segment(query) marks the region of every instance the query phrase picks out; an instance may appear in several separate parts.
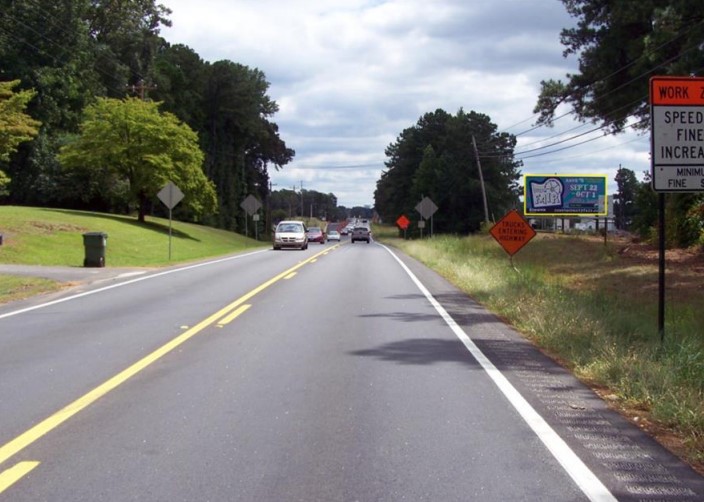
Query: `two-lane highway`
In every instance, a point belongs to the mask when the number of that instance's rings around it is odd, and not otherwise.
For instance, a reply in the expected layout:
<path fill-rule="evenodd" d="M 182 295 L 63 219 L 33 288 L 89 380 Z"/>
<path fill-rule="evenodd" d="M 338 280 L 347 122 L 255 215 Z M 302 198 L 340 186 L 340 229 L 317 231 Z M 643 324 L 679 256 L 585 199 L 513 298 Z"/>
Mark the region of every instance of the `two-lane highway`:
<path fill-rule="evenodd" d="M 703 494 L 701 479 L 662 450 L 611 415 L 562 370 L 532 351 L 514 334 L 433 273 L 378 244 L 312 246 L 306 251 L 263 251 L 152 274 L 41 307 L 31 302 L 0 308 L 0 501 L 268 500 L 649 500 L 646 488 L 666 500 L 699 500 Z M 604 416 L 615 424 L 602 433 L 626 438 L 636 446 L 623 461 L 647 466 L 645 456 L 666 474 L 662 483 L 621 479 L 604 459 L 578 441 L 588 433 L 555 420 L 550 410 L 561 410 L 555 395 L 545 394 L 541 382 L 554 385 L 552 378 L 575 387 L 565 399 L 586 417 Z"/>

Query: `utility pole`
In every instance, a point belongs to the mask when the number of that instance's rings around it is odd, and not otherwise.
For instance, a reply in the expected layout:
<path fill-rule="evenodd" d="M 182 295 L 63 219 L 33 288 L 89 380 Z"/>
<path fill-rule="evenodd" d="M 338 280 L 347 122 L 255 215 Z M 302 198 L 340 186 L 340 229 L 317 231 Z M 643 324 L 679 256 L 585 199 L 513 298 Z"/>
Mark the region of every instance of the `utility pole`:
<path fill-rule="evenodd" d="M 301 179 L 301 217 L 304 217 L 304 205 L 303 188 L 303 182 Z"/>
<path fill-rule="evenodd" d="M 271 207 L 270 200 L 272 193 L 272 187 L 278 185 L 273 183 L 269 179 L 269 191 L 266 198 L 267 202 L 267 212 L 265 224 L 266 226 L 266 234 L 271 235 L 272 223 Z"/>
<path fill-rule="evenodd" d="M 472 135 L 472 141 L 477 163 L 482 193 L 484 210 L 485 218 L 485 223 L 488 224 L 489 222 L 489 217 L 488 206 L 485 188 L 482 170 L 478 151 L 474 135 Z"/>
<path fill-rule="evenodd" d="M 157 85 L 147 85 L 144 79 L 140 79 L 140 81 L 136 84 L 129 86 L 128 87 L 133 94 L 138 94 L 141 100 L 144 101 L 146 98 L 146 91 L 153 90 L 157 89 Z"/>
<path fill-rule="evenodd" d="M 295 199 L 295 195 L 296 195 L 295 190 L 296 192 L 296 188 L 295 184 L 292 188 L 293 193 L 293 197 L 290 197 L 289 200 L 289 218 L 295 216 L 293 212 L 293 208 L 292 204 L 291 199 Z M 295 204 L 295 200 L 293 201 Z"/>

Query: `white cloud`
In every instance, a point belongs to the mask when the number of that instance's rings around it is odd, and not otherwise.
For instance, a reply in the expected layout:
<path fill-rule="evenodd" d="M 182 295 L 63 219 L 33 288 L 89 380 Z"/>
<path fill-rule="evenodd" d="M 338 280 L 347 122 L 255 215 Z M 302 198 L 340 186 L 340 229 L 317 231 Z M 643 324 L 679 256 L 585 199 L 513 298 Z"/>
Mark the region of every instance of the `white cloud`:
<path fill-rule="evenodd" d="M 576 67 L 575 59 L 563 60 L 559 38 L 560 30 L 573 24 L 559 0 L 338 0 L 326 1 L 300 0 L 200 0 L 168 0 L 164 2 L 172 11 L 173 27 L 161 31 L 167 41 L 188 45 L 207 61 L 226 59 L 262 70 L 270 82 L 269 96 L 279 104 L 280 112 L 273 117 L 286 144 L 297 151 L 294 161 L 279 171 L 269 170 L 273 182 L 280 188 L 304 184 L 304 188 L 337 195 L 340 204 L 348 206 L 373 204 L 373 193 L 386 159 L 383 151 L 405 128 L 413 126 L 421 115 L 439 108 L 454 114 L 460 107 L 488 115 L 500 129 L 516 134 L 529 130 L 541 79 L 562 78 Z M 605 174 L 612 180 L 620 163 L 639 174 L 649 168 L 647 139 L 630 134 L 600 139 L 552 154 L 525 158 L 523 173 L 582 172 Z M 519 135 L 518 151 L 550 144 L 565 137 L 545 139 L 576 126 L 567 118 L 558 121 L 554 129 L 543 128 Z M 599 134 L 595 133 L 555 147 L 568 146 Z M 587 126 L 567 135 L 575 135 L 591 127 Z"/>

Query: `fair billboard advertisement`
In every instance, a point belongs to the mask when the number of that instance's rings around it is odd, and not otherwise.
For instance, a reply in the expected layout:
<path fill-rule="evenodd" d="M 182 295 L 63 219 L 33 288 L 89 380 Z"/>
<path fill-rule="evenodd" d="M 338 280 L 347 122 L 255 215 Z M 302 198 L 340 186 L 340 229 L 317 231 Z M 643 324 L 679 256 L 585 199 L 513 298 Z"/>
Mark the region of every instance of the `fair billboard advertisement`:
<path fill-rule="evenodd" d="M 538 174 L 538 175 L 524 175 L 524 215 L 529 216 L 607 216 L 607 197 L 606 192 L 607 180 L 605 175 L 558 175 Z"/>

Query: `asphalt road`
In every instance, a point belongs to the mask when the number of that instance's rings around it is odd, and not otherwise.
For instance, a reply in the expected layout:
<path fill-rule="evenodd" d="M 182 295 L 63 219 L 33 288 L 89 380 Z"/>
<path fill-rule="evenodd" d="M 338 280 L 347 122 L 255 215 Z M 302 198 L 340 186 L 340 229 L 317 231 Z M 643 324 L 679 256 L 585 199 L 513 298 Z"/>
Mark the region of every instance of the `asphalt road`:
<path fill-rule="evenodd" d="M 704 480 L 637 429 L 609 410 L 595 395 L 499 321 L 424 266 L 374 243 L 360 246 L 344 243 L 312 246 L 306 251 L 261 251 L 185 267 L 156 271 L 125 271 L 56 295 L 0 306 L 0 501 L 221 501 L 476 500 L 499 501 L 659 500 L 682 501 L 704 500 Z"/>

